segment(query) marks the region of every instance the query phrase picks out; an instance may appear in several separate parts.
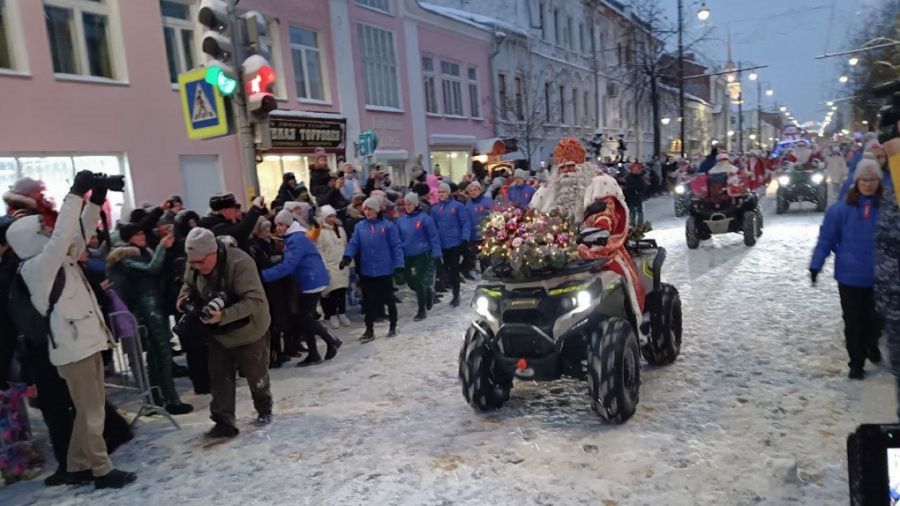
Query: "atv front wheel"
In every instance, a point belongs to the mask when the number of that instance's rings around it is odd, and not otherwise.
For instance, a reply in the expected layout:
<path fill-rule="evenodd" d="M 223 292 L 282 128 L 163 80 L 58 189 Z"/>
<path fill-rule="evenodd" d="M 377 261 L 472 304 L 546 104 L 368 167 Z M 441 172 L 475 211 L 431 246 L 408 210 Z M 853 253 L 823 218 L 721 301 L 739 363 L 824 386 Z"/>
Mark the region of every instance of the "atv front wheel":
<path fill-rule="evenodd" d="M 753 212 L 745 212 L 743 215 L 743 232 L 744 242 L 746 246 L 754 246 L 758 237 L 757 232 L 758 227 L 757 220 L 757 214 L 754 210 Z"/>
<path fill-rule="evenodd" d="M 685 225 L 686 235 L 686 239 L 687 245 L 689 249 L 694 249 L 698 248 L 700 243 L 699 234 L 695 218 L 693 216 L 689 216 L 687 220 Z"/>
<path fill-rule="evenodd" d="M 618 424 L 625 422 L 634 414 L 639 400 L 640 374 L 640 352 L 637 338 L 631 325 L 623 319 L 612 317 L 602 322 L 599 329 L 592 333 L 588 351 L 588 387 L 592 409 L 605 421 Z"/>
<path fill-rule="evenodd" d="M 763 231 L 764 225 L 763 216 L 761 208 L 757 207 L 755 211 L 757 215 L 757 238 L 763 236 Z"/>
<path fill-rule="evenodd" d="M 816 209 L 817 212 L 822 212 L 826 211 L 827 207 L 828 199 L 828 193 L 827 186 L 820 191 L 817 192 L 817 196 Z"/>
<path fill-rule="evenodd" d="M 776 214 L 780 215 L 784 214 L 788 211 L 790 204 L 788 200 L 781 191 L 778 191 L 776 197 Z"/>
<path fill-rule="evenodd" d="M 460 353 L 459 362 L 459 376 L 464 397 L 468 403 L 478 411 L 487 411 L 499 408 L 508 400 L 512 384 L 512 377 L 505 373 L 497 363 L 482 334 L 474 326 L 470 326 Z"/>
<path fill-rule="evenodd" d="M 674 362 L 679 354 L 682 341 L 682 313 L 680 295 L 675 287 L 666 283 L 662 283 L 659 290 L 648 294 L 646 302 L 651 314 L 651 340 L 641 350 L 643 356 L 650 365 L 666 365 Z"/>

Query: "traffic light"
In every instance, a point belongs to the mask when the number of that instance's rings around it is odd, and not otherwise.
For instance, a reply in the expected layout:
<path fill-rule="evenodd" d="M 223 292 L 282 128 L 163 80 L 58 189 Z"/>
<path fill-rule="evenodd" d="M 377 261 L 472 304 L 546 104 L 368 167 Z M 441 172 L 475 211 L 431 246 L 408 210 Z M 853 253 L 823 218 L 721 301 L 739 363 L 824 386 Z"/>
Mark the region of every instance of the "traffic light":
<path fill-rule="evenodd" d="M 207 73 L 205 79 L 209 84 L 216 86 L 222 95 L 227 96 L 233 95 L 237 90 L 238 81 L 234 66 L 234 50 L 230 25 L 229 6 L 222 0 L 202 0 L 198 13 L 198 21 L 207 29 L 204 33 L 201 46 L 204 53 L 208 54 Z"/>
<path fill-rule="evenodd" d="M 253 123 L 267 119 L 269 112 L 277 108 L 277 102 L 272 92 L 276 79 L 276 75 L 274 70 L 263 56 L 257 54 L 247 57 L 242 64 L 242 71 L 247 99 L 246 109 Z"/>

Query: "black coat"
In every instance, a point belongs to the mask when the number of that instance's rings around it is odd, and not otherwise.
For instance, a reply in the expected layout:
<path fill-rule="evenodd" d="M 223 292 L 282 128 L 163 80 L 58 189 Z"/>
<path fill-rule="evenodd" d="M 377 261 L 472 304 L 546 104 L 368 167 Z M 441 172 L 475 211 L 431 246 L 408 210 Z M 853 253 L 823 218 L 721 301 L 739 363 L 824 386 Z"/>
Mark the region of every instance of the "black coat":
<path fill-rule="evenodd" d="M 343 196 L 339 189 L 333 188 L 327 188 L 329 189 L 316 199 L 319 208 L 325 205 L 330 205 L 336 210 L 340 210 L 345 208 L 349 205 L 349 201 Z"/>
<path fill-rule="evenodd" d="M 209 229 L 216 237 L 227 235 L 232 237 L 237 241 L 239 248 L 246 252 L 249 252 L 250 242 L 250 236 L 260 217 L 262 212 L 257 206 L 252 206 L 245 214 L 242 220 L 236 223 L 232 223 L 219 214 L 213 213 L 200 219 L 199 226 Z"/>
<path fill-rule="evenodd" d="M 288 335 L 292 334 L 292 324 L 299 313 L 299 292 L 294 276 L 288 276 L 263 285 L 269 304 L 273 332 L 283 332 Z M 250 255 L 254 260 L 259 271 L 269 268 L 282 261 L 283 254 L 273 241 L 265 241 L 258 238 L 251 239 Z"/>
<path fill-rule="evenodd" d="M 311 167 L 309 171 L 310 185 L 310 192 L 313 197 L 318 197 L 329 190 L 328 183 L 331 177 L 330 169 L 326 168 L 324 169 L 319 169 Z"/>
<path fill-rule="evenodd" d="M 629 173 L 625 178 L 625 183 L 623 187 L 623 191 L 626 202 L 630 206 L 640 205 L 643 201 L 646 192 L 647 184 L 644 178 L 643 174 L 639 174 Z"/>

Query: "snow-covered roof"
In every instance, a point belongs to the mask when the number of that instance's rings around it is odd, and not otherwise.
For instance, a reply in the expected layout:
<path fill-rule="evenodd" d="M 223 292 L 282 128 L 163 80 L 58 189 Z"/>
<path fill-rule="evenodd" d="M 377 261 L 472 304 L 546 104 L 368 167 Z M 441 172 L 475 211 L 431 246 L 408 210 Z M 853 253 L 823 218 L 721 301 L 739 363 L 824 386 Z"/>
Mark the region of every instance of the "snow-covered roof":
<path fill-rule="evenodd" d="M 685 99 L 693 101 L 712 107 L 710 103 L 703 99 L 687 92 L 685 92 Z M 676 93 L 680 90 L 676 87 L 669 86 L 659 81 L 658 85 L 660 88 L 670 92 Z"/>
<path fill-rule="evenodd" d="M 432 12 L 482 29 L 486 29 L 490 30 L 497 29 L 527 37 L 528 33 L 522 30 L 514 25 L 507 22 L 490 17 L 449 7 L 441 6 L 424 2 L 418 2 L 422 8 Z"/>

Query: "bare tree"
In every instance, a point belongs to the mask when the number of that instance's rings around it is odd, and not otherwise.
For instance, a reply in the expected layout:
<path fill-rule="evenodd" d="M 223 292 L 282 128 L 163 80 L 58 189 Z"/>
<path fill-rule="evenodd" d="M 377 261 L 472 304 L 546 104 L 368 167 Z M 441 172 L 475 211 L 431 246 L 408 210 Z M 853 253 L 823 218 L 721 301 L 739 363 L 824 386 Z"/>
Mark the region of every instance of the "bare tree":
<path fill-rule="evenodd" d="M 872 92 L 874 86 L 896 79 L 900 73 L 900 46 L 894 45 L 853 54 L 860 60 L 853 70 L 852 91 L 849 95 L 854 97 L 852 101 L 854 116 L 861 120 L 866 119 L 871 129 L 877 128 L 877 114 L 884 103 L 884 99 L 876 98 Z M 850 48 L 859 48 L 883 44 L 891 39 L 896 40 L 900 39 L 900 12 L 893 16 L 882 10 L 873 10 L 862 23 L 857 34 L 849 42 Z M 900 2 L 888 2 L 896 4 L 900 10 Z M 845 61 L 841 61 L 842 68 Z"/>
<path fill-rule="evenodd" d="M 516 138 L 519 148 L 530 162 L 541 143 L 553 133 L 554 127 L 550 125 L 559 116 L 560 110 L 559 103 L 552 100 L 548 101 L 548 95 L 552 96 L 554 90 L 545 88 L 548 84 L 559 81 L 533 72 L 529 57 L 528 63 L 518 66 L 506 85 L 509 89 L 498 98 L 495 108 L 495 115 L 498 119 L 503 136 Z"/>

